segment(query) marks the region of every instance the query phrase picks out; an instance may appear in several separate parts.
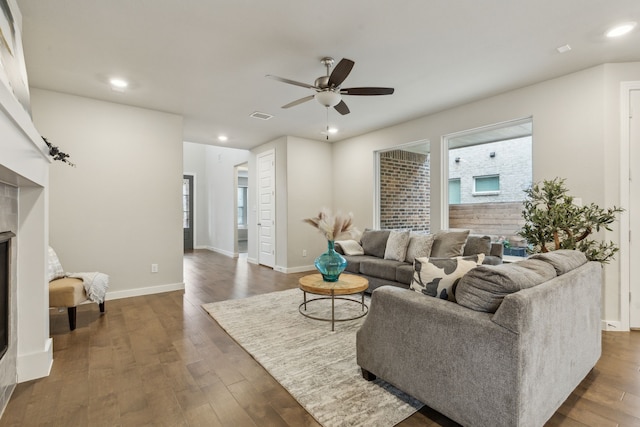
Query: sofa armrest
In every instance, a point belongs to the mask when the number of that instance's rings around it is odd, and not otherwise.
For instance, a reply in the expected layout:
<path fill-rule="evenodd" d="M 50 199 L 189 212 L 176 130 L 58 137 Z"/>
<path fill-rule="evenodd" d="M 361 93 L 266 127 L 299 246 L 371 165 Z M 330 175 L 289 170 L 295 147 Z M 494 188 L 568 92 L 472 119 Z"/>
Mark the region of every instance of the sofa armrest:
<path fill-rule="evenodd" d="M 492 314 L 474 311 L 451 302 L 419 294 L 414 291 L 384 286 L 373 291 L 369 313 L 357 335 L 356 341 L 358 365 L 460 423 L 464 425 L 494 425 L 496 419 L 501 420 L 499 425 L 515 425 L 514 408 L 517 404 L 517 394 L 512 391 L 517 387 L 518 375 L 518 335 L 491 321 Z M 490 403 L 485 396 L 492 396 Z"/>

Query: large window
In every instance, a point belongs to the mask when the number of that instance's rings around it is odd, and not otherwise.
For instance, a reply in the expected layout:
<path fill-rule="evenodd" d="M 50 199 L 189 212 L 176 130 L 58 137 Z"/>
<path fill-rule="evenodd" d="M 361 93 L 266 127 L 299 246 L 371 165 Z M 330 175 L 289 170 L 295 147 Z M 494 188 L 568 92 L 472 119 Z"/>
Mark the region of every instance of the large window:
<path fill-rule="evenodd" d="M 448 200 L 445 211 L 449 228 L 459 228 L 470 229 L 473 234 L 489 235 L 495 240 L 501 238 L 517 240 L 517 232 L 522 226 L 521 211 L 526 189 L 532 184 L 532 120 L 529 118 L 450 135 L 444 137 L 447 158 L 448 178 L 445 182 L 448 187 Z"/>
<path fill-rule="evenodd" d="M 243 227 L 247 225 L 247 187 L 238 187 L 237 192 L 237 207 L 238 211 L 237 214 L 238 224 L 236 225 Z"/>

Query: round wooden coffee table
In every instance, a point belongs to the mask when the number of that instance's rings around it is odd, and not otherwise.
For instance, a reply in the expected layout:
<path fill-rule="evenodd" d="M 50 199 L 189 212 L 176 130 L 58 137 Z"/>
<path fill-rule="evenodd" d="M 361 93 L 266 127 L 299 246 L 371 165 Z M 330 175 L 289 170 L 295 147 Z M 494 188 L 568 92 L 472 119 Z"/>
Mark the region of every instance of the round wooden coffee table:
<path fill-rule="evenodd" d="M 299 312 L 306 317 L 316 320 L 331 321 L 331 330 L 334 331 L 334 322 L 354 320 L 365 316 L 368 312 L 368 307 L 364 301 L 364 292 L 369 286 L 368 280 L 361 276 L 349 274 L 341 274 L 337 282 L 325 282 L 320 274 L 312 274 L 299 278 L 299 286 L 304 294 L 304 300 L 299 307 Z M 361 305 L 362 313 L 356 316 L 345 318 L 335 319 L 335 300 L 337 299 L 348 301 Z M 308 303 L 327 299 L 331 299 L 331 318 L 313 316 L 306 313 Z M 357 300 L 350 298 L 344 296 L 357 294 L 361 292 L 361 299 Z M 307 300 L 307 293 L 322 296 Z"/>

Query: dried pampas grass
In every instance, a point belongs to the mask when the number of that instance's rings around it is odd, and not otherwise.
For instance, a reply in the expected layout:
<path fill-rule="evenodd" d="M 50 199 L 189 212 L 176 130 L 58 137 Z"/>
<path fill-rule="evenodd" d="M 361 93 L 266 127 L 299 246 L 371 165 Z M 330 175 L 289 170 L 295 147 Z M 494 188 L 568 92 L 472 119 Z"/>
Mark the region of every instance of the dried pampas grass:
<path fill-rule="evenodd" d="M 304 219 L 305 222 L 315 227 L 324 235 L 326 239 L 332 241 L 340 239 L 354 238 L 360 233 L 354 225 L 353 226 L 352 214 L 345 215 L 339 212 L 334 216 L 329 209 L 323 208 L 320 212 L 317 217 Z"/>

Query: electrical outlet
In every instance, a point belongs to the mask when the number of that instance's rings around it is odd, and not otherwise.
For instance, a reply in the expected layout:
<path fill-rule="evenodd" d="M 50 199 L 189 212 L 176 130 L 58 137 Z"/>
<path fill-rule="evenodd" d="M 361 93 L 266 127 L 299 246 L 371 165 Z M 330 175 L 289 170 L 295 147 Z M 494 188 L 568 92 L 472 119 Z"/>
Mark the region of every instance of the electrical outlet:
<path fill-rule="evenodd" d="M 153 273 L 157 273 L 158 271 L 158 264 L 151 264 L 151 272 Z"/>
<path fill-rule="evenodd" d="M 302 251 L 302 256 L 305 257 L 307 256 L 307 251 L 308 250 L 304 249 Z"/>

